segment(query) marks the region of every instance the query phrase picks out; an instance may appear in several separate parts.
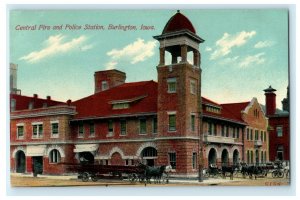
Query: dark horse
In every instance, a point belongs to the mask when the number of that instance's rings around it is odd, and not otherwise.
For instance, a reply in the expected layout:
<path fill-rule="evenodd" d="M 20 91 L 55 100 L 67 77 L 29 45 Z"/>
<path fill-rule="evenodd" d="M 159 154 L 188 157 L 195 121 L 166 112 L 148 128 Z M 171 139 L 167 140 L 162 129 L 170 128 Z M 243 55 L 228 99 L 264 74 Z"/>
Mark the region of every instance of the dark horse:
<path fill-rule="evenodd" d="M 233 174 L 235 170 L 237 167 L 238 166 L 222 166 L 221 171 L 222 169 L 222 174 L 223 178 L 226 178 L 226 173 L 230 173 L 230 179 L 233 180 Z"/>
<path fill-rule="evenodd" d="M 160 183 L 160 181 L 164 172 L 165 172 L 166 168 L 167 167 L 163 165 L 163 166 L 152 167 L 145 165 L 141 163 L 139 163 L 139 166 L 144 169 L 143 178 L 144 178 L 146 183 L 151 183 L 151 178 L 153 178 L 155 183 Z"/>

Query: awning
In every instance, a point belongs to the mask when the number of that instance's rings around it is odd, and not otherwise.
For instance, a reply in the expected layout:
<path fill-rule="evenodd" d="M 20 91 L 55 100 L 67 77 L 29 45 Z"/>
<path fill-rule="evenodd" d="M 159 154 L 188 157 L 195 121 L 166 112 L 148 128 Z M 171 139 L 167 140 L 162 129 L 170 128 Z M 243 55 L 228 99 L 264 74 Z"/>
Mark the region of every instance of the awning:
<path fill-rule="evenodd" d="M 84 152 L 94 152 L 98 150 L 99 144 L 77 144 L 79 145 L 75 145 L 74 153 L 75 151 L 75 153 Z"/>
<path fill-rule="evenodd" d="M 27 146 L 26 155 L 27 156 L 43 156 L 45 154 L 46 146 L 47 145 L 29 145 L 31 146 Z"/>

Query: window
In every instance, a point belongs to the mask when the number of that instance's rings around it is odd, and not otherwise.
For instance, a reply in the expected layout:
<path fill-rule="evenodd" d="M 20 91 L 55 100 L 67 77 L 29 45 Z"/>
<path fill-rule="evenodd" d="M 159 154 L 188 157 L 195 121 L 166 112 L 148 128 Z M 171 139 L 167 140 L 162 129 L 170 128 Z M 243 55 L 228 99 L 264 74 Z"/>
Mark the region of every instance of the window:
<path fill-rule="evenodd" d="M 52 149 L 54 150 L 50 151 L 49 158 L 49 162 L 52 163 L 59 163 L 61 159 L 61 157 L 59 151 L 56 149 Z"/>
<path fill-rule="evenodd" d="M 146 134 L 146 119 L 140 119 L 140 134 Z"/>
<path fill-rule="evenodd" d="M 33 127 L 33 138 L 42 138 L 43 136 L 43 124 L 34 124 Z"/>
<path fill-rule="evenodd" d="M 192 168 L 194 169 L 198 168 L 196 167 L 197 163 L 197 153 L 193 152 L 192 157 Z"/>
<path fill-rule="evenodd" d="M 120 131 L 121 135 L 126 135 L 127 127 L 127 125 L 126 120 L 122 120 L 120 121 L 120 125 L 121 133 Z"/>
<path fill-rule="evenodd" d="M 283 136 L 282 127 L 283 126 L 277 126 L 276 129 L 277 137 L 282 137 Z"/>
<path fill-rule="evenodd" d="M 191 115 L 191 130 L 194 131 L 195 131 L 195 115 Z"/>
<path fill-rule="evenodd" d="M 190 80 L 190 93 L 192 94 L 196 94 L 197 90 L 196 92 L 196 81 L 194 80 Z"/>
<path fill-rule="evenodd" d="M 247 139 L 248 141 L 250 137 L 249 136 L 249 128 L 247 128 Z"/>
<path fill-rule="evenodd" d="M 84 135 L 84 126 L 82 122 L 80 122 L 78 126 L 78 137 L 83 137 Z"/>
<path fill-rule="evenodd" d="M 11 101 L 10 105 L 11 111 L 15 111 L 16 107 L 16 100 L 15 99 L 11 99 Z"/>
<path fill-rule="evenodd" d="M 252 142 L 253 138 L 253 129 L 250 129 L 250 139 Z"/>
<path fill-rule="evenodd" d="M 17 126 L 17 139 L 23 139 L 24 137 L 24 126 L 22 125 L 23 126 L 19 125 L 21 126 Z"/>
<path fill-rule="evenodd" d="M 216 135 L 217 135 L 217 125 L 215 124 L 213 124 L 213 134 Z"/>
<path fill-rule="evenodd" d="M 108 133 L 111 137 L 112 136 L 114 131 L 113 128 L 113 120 L 109 120 L 108 123 Z"/>
<path fill-rule="evenodd" d="M 222 135 L 224 138 L 225 134 L 225 128 L 223 124 L 221 128 L 222 130 Z"/>
<path fill-rule="evenodd" d="M 226 137 L 229 137 L 229 127 L 227 125 L 226 130 Z"/>
<path fill-rule="evenodd" d="M 261 142 L 262 141 L 264 140 L 263 135 L 263 131 L 261 131 L 260 138 Z"/>
<path fill-rule="evenodd" d="M 255 130 L 255 141 L 259 140 L 258 139 L 258 135 L 259 131 L 257 130 Z"/>
<path fill-rule="evenodd" d="M 240 128 L 237 128 L 236 138 L 240 138 L 239 137 Z"/>
<path fill-rule="evenodd" d="M 176 169 L 176 153 L 174 152 L 170 153 L 169 154 L 169 163 L 172 167 L 172 169 Z"/>
<path fill-rule="evenodd" d="M 212 135 L 212 124 L 210 123 L 208 123 L 208 135 Z"/>
<path fill-rule="evenodd" d="M 157 133 L 157 118 L 155 118 L 157 117 L 153 118 L 152 129 L 153 127 L 153 133 Z"/>
<path fill-rule="evenodd" d="M 108 85 L 107 81 L 102 81 L 101 85 L 102 91 L 107 90 L 108 89 Z"/>
<path fill-rule="evenodd" d="M 90 133 L 90 137 L 94 137 L 95 135 L 95 126 L 94 122 L 90 122 L 89 127 Z"/>
<path fill-rule="evenodd" d="M 51 137 L 57 138 L 59 133 L 59 129 L 58 126 L 59 128 L 58 122 L 54 122 L 52 123 L 51 124 Z"/>
<path fill-rule="evenodd" d="M 170 114 L 169 117 L 169 131 L 176 131 L 176 115 L 174 114 Z"/>
<path fill-rule="evenodd" d="M 264 131 L 264 141 L 265 143 L 267 139 L 266 138 L 266 131 Z"/>
<path fill-rule="evenodd" d="M 276 159 L 281 160 L 283 160 L 283 152 L 284 150 L 283 145 L 278 145 L 277 148 L 277 155 Z"/>
<path fill-rule="evenodd" d="M 250 161 L 250 154 L 248 149 L 247 151 L 247 162 L 249 165 Z"/>
<path fill-rule="evenodd" d="M 233 128 L 233 130 L 232 137 L 235 138 L 236 136 L 236 128 Z"/>
<path fill-rule="evenodd" d="M 169 78 L 167 79 L 168 89 L 168 93 L 176 93 L 176 78 Z"/>
<path fill-rule="evenodd" d="M 115 103 L 117 104 L 113 104 L 113 109 L 125 109 L 129 108 L 129 103 Z"/>

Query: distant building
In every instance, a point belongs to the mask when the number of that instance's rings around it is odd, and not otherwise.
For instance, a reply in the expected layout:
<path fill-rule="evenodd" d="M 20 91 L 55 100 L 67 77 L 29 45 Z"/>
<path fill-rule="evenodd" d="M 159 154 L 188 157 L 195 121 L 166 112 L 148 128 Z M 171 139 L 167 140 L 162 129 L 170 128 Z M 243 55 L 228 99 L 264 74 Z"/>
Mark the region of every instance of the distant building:
<path fill-rule="evenodd" d="M 269 119 L 269 139 L 270 147 L 269 145 L 270 157 L 270 161 L 281 160 L 290 160 L 290 143 L 289 108 L 289 86 L 287 89 L 287 96 L 282 102 L 283 106 L 283 110 L 276 109 L 276 97 L 275 90 L 271 86 L 264 90 L 266 98 L 266 115 Z"/>

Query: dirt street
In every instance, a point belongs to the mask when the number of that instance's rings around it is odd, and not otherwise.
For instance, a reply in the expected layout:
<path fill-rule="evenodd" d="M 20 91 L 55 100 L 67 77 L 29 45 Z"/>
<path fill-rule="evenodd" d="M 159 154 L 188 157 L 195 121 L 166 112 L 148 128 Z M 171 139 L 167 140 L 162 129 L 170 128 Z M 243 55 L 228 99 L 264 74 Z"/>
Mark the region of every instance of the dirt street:
<path fill-rule="evenodd" d="M 66 179 L 39 177 L 36 178 L 32 177 L 11 176 L 11 187 L 46 187 L 59 186 L 57 187 L 64 186 L 105 186 L 103 187 L 112 186 L 130 186 L 137 187 L 141 186 L 143 187 L 146 185 L 143 183 L 131 183 L 126 180 L 99 180 L 96 182 L 88 181 L 90 182 L 83 182 L 80 180 L 76 180 L 72 179 L 70 180 Z M 147 184 L 147 186 L 155 187 L 160 186 L 166 187 L 173 186 L 186 186 L 190 185 L 206 186 L 212 185 L 213 186 L 274 186 L 289 185 L 289 179 L 285 178 L 277 178 L 268 177 L 264 178 L 257 178 L 257 180 L 253 179 L 245 178 L 247 179 L 239 178 L 234 178 L 234 180 L 220 178 L 204 180 L 201 184 L 196 180 L 189 180 L 191 181 L 183 180 L 170 180 L 168 184 Z"/>

